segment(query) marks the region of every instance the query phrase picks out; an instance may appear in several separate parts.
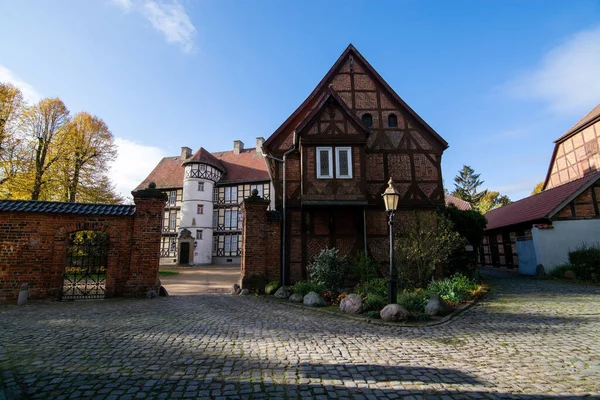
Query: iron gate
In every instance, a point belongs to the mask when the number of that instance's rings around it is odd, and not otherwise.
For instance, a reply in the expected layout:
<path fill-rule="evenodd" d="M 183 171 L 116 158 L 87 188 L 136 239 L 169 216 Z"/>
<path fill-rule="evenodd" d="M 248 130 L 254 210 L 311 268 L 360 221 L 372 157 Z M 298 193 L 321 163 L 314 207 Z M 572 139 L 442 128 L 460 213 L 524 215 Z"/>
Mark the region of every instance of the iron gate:
<path fill-rule="evenodd" d="M 61 300 L 90 299 L 100 299 L 105 297 L 106 289 L 106 277 L 108 260 L 109 240 L 108 234 L 104 232 L 94 231 L 81 231 L 71 234 L 67 257 L 67 264 L 65 268 Z"/>

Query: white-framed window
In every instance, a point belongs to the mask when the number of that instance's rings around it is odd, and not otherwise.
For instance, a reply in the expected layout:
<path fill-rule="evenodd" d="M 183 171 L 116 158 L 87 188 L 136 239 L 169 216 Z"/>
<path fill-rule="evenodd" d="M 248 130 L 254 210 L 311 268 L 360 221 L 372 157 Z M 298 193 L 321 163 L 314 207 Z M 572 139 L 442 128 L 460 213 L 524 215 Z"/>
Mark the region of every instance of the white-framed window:
<path fill-rule="evenodd" d="M 216 203 L 218 202 L 219 198 L 219 189 L 218 187 L 214 187 L 213 192 L 213 202 Z"/>
<path fill-rule="evenodd" d="M 317 178 L 322 179 L 329 179 L 333 178 L 332 147 L 316 147 L 316 154 L 317 174 Z"/>
<path fill-rule="evenodd" d="M 336 155 L 336 178 L 348 179 L 352 178 L 352 147 L 335 147 Z"/>
<path fill-rule="evenodd" d="M 227 228 L 232 228 L 236 229 L 238 226 L 238 211 L 236 210 L 225 210 L 224 217 L 224 227 Z"/>
<path fill-rule="evenodd" d="M 169 230 L 175 230 L 176 228 L 176 220 L 177 216 L 175 213 L 171 213 L 169 216 Z"/>
<path fill-rule="evenodd" d="M 204 209 L 204 205 L 200 204 L 198 204 L 197 207 L 197 214 L 203 214 Z"/>
<path fill-rule="evenodd" d="M 198 182 L 198 191 L 202 191 L 203 193 L 204 189 L 204 182 Z"/>
<path fill-rule="evenodd" d="M 196 233 L 196 239 L 201 240 L 202 240 L 203 236 L 203 230 L 197 230 Z"/>
<path fill-rule="evenodd" d="M 225 202 L 230 202 L 237 203 L 237 186 L 233 186 L 235 187 L 226 187 L 224 188 L 224 192 Z"/>
<path fill-rule="evenodd" d="M 218 220 L 219 214 L 218 210 L 214 210 L 213 213 L 213 228 L 217 228 L 218 226 Z"/>
<path fill-rule="evenodd" d="M 206 169 L 206 165 L 204 164 L 200 164 L 200 171 L 205 171 Z"/>
<path fill-rule="evenodd" d="M 232 236 L 228 235 L 224 237 L 224 251 L 227 253 L 231 252 L 231 242 Z"/>
<path fill-rule="evenodd" d="M 177 192 L 178 191 L 170 191 L 169 199 L 169 203 L 170 205 L 174 205 L 176 204 Z"/>

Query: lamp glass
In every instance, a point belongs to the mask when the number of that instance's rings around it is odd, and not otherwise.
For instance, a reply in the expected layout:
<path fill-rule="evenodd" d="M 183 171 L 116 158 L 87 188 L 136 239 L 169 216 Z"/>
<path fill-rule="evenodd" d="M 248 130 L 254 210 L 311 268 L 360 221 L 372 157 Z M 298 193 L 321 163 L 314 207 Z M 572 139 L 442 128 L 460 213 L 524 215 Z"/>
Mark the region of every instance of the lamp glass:
<path fill-rule="evenodd" d="M 388 181 L 389 186 L 382 195 L 384 199 L 384 202 L 386 211 L 396 211 L 398 206 L 399 198 L 400 197 L 398 192 L 393 185 L 392 179 L 390 178 L 389 183 Z"/>

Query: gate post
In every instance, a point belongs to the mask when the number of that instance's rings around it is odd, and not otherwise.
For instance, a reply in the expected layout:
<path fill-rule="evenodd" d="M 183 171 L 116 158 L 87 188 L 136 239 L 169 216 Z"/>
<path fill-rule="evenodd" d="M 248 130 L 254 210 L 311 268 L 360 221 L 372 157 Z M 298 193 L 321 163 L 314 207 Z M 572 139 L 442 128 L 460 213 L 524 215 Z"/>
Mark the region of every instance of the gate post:
<path fill-rule="evenodd" d="M 138 296 L 145 295 L 148 290 L 153 288 L 158 291 L 158 273 L 160 257 L 159 253 L 160 249 L 162 219 L 167 195 L 156 189 L 156 185 L 152 181 L 146 189 L 131 192 L 136 206 L 133 224 L 130 265 L 125 286 L 125 296 Z"/>
<path fill-rule="evenodd" d="M 257 196 L 254 192 L 250 197 L 243 200 L 241 207 L 243 215 L 242 238 L 241 272 L 239 284 L 243 288 L 264 290 L 265 284 L 271 281 L 279 281 L 281 274 L 280 254 L 281 250 L 281 220 L 277 212 L 267 211 L 270 202 Z"/>

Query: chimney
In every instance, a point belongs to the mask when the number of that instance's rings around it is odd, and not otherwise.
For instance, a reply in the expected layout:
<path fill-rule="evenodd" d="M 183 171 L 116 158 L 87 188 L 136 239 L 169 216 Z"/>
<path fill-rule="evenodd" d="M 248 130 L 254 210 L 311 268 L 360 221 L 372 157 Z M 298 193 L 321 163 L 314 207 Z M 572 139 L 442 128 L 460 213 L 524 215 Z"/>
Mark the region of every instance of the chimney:
<path fill-rule="evenodd" d="M 239 154 L 243 151 L 244 147 L 244 143 L 243 142 L 239 140 L 235 140 L 234 143 L 233 153 L 237 155 L 238 154 Z"/>
<path fill-rule="evenodd" d="M 261 153 L 262 151 L 262 147 L 265 140 L 263 137 L 257 137 L 256 140 L 256 151 L 257 153 Z"/>
<path fill-rule="evenodd" d="M 188 147 L 181 147 L 181 160 L 184 160 L 191 157 L 192 153 L 192 149 Z"/>

